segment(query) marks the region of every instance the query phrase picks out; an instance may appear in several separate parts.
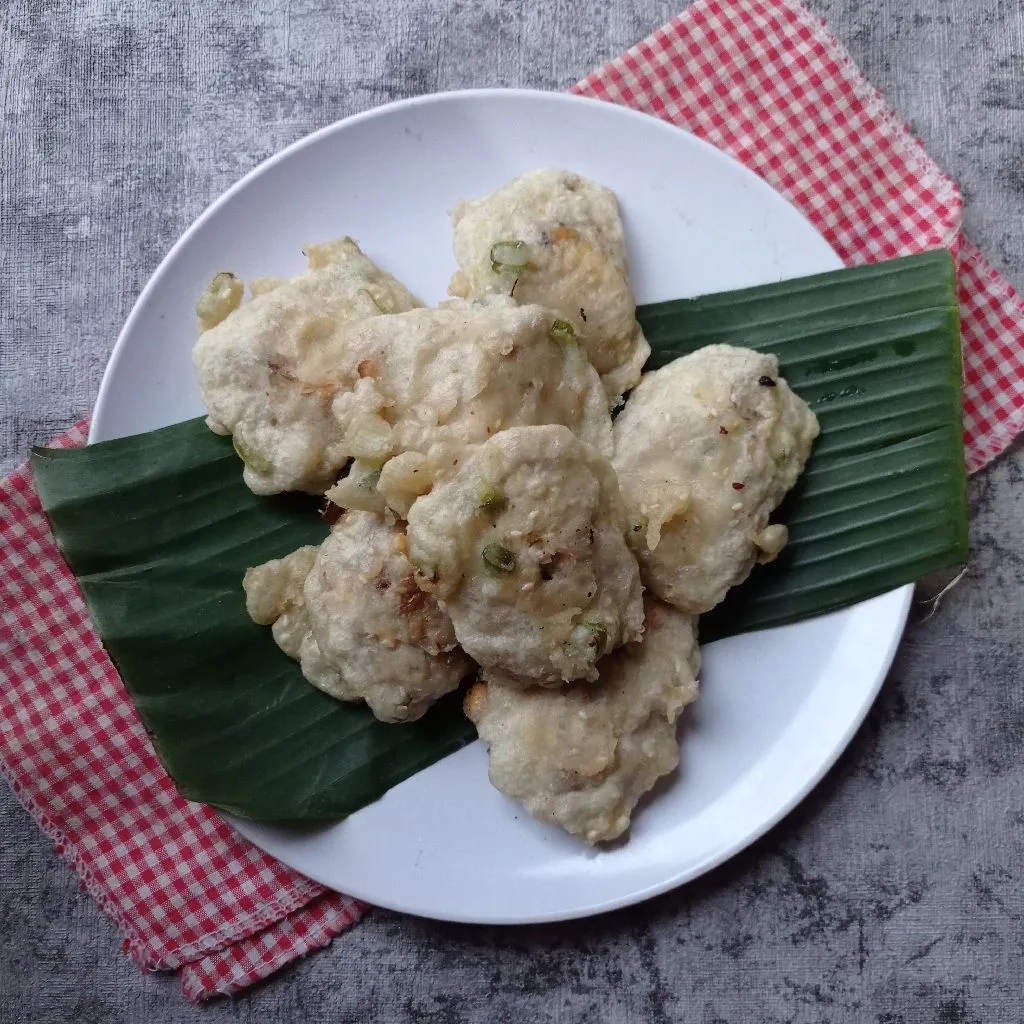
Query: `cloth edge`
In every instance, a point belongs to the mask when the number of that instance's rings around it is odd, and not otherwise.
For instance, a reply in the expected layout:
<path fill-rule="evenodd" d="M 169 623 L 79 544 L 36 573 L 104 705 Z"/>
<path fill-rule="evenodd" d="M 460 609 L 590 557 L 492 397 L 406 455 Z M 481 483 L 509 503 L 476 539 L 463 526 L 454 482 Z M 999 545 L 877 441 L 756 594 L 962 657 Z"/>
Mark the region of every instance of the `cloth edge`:
<path fill-rule="evenodd" d="M 895 109 L 882 91 L 871 82 L 843 43 L 831 29 L 825 19 L 817 15 L 798 0 L 775 0 L 788 9 L 798 21 L 809 29 L 817 42 L 825 48 L 840 67 L 844 75 L 872 116 L 878 119 L 913 171 L 918 173 L 931 184 L 937 196 L 943 196 L 955 212 L 955 226 L 951 224 L 941 243 L 948 248 L 954 245 L 962 229 L 963 198 L 959 185 L 928 152 L 923 143 L 912 131 L 908 123 Z M 709 0 L 695 0 L 701 5 Z"/>
<path fill-rule="evenodd" d="M 987 431 L 985 438 L 976 444 L 976 451 L 968 453 L 968 474 L 972 475 L 986 467 L 1020 441 L 1024 430 L 1024 404 L 1014 410 Z M 1024 297 L 1015 287 L 991 262 L 982 250 L 961 234 L 960 262 L 972 267 L 979 276 L 985 278 L 986 294 L 995 295 L 1000 299 L 1015 306 L 1022 317 L 1020 325 L 1022 337 L 1018 341 L 1024 340 Z"/>
<path fill-rule="evenodd" d="M 934 159 L 881 91 L 869 81 L 852 56 L 824 19 L 813 13 L 798 0 L 774 0 L 776 5 L 807 31 L 837 65 L 844 79 L 864 105 L 868 115 L 878 121 L 880 128 L 906 162 L 909 170 L 920 175 L 929 187 L 950 209 L 950 218 L 944 222 L 936 243 L 954 250 L 962 229 L 963 198 L 957 183 Z M 601 79 L 609 74 L 622 79 L 621 69 L 631 59 L 644 64 L 651 64 L 651 54 L 671 45 L 671 35 L 681 39 L 687 30 L 686 22 L 710 10 L 714 0 L 696 0 L 679 14 L 600 67 L 593 70 L 570 87 L 570 92 L 617 104 L 625 102 L 609 96 Z M 648 114 L 671 123 L 676 123 L 656 111 L 646 110 Z M 783 194 L 772 182 L 751 168 L 746 168 Z M 748 13 L 754 14 L 757 5 L 747 3 Z"/>
<path fill-rule="evenodd" d="M 140 935 L 130 918 L 109 895 L 108 888 L 94 874 L 80 845 L 60 827 L 26 789 L 4 757 L 0 756 L 0 772 L 18 802 L 52 842 L 57 853 L 74 872 L 80 884 L 117 927 L 122 939 L 122 947 L 144 971 L 177 970 L 187 963 L 249 939 L 300 910 L 311 902 L 332 891 L 282 864 L 294 877 L 293 890 L 286 898 L 276 897 L 206 935 L 200 942 L 170 947 Z M 29 459 L 0 479 L 0 500 L 7 502 L 23 516 L 42 517 L 54 548 L 54 557 L 65 569 L 78 597 L 88 611 L 88 605 L 73 575 L 64 562 L 40 501 Z M 89 417 L 84 417 L 42 447 L 66 449 L 84 446 Z M 277 860 L 252 844 L 217 814 L 219 824 L 231 831 L 230 839 L 252 848 L 261 857 Z M 116 667 L 109 663 L 116 675 Z"/>
<path fill-rule="evenodd" d="M 233 956 L 234 945 L 183 965 L 179 972 L 180 989 L 184 997 L 191 1002 L 196 1003 L 233 995 L 269 977 L 290 964 L 326 947 L 339 935 L 360 921 L 371 908 L 362 902 L 326 888 L 318 899 L 326 902 L 344 901 L 326 922 L 314 922 L 309 934 L 286 949 L 274 949 L 271 954 L 246 963 Z M 291 927 L 292 914 L 274 921 L 266 930 L 249 937 L 247 943 L 257 947 L 261 937 Z M 316 909 L 307 904 L 295 911 L 316 913 Z M 218 968 L 218 962 L 225 962 L 225 969 Z"/>

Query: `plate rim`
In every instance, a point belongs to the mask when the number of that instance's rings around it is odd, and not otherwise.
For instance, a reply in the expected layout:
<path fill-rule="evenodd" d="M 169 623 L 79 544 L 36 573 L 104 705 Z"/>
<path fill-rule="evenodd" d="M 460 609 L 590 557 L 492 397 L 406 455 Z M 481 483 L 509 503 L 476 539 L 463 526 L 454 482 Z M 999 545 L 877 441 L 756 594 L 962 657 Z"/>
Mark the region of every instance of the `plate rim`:
<path fill-rule="evenodd" d="M 658 117 L 613 102 L 571 93 L 519 88 L 488 87 L 451 90 L 395 100 L 343 117 L 304 135 L 254 166 L 207 205 L 165 253 L 136 299 L 118 335 L 105 368 L 94 407 L 87 444 L 106 440 L 104 409 L 111 400 L 118 365 L 152 294 L 158 290 L 170 264 L 198 231 L 251 182 L 296 153 L 360 122 L 424 105 L 471 100 L 525 99 L 565 105 L 600 107 L 619 116 L 639 119 L 670 133 L 681 132 L 709 156 L 743 172 L 749 182 L 768 202 L 783 203 L 821 237 L 813 223 L 786 197 L 735 158 L 683 128 Z M 871 600 L 885 600 L 894 604 L 893 629 L 879 663 L 878 673 L 830 750 L 803 782 L 769 815 L 706 858 L 641 889 L 593 903 L 590 907 L 524 915 L 506 914 L 438 913 L 359 891 L 361 886 L 345 886 L 346 895 L 392 910 L 441 921 L 487 925 L 539 924 L 582 919 L 643 902 L 698 879 L 756 842 L 792 812 L 817 787 L 845 751 L 864 722 L 887 677 L 904 634 L 912 602 L 915 585 L 908 584 Z M 258 848 L 288 864 L 258 833 L 262 825 L 216 811 Z M 335 892 L 335 883 L 305 864 L 296 869 Z"/>

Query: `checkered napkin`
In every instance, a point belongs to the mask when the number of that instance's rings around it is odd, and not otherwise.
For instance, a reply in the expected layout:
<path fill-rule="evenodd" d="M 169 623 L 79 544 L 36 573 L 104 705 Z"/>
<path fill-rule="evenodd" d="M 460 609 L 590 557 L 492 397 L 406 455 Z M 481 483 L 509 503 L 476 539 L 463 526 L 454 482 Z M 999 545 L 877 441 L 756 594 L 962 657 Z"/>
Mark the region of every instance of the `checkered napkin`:
<path fill-rule="evenodd" d="M 945 245 L 958 263 L 964 362 L 964 417 L 969 471 L 977 471 L 1002 452 L 1024 428 L 1024 301 L 962 234 L 962 199 L 956 186 L 935 164 L 825 26 L 795 0 L 699 0 L 677 18 L 576 86 L 575 92 L 635 108 L 679 125 L 734 156 L 784 195 L 809 218 L 847 264 L 869 263 Z"/>
<path fill-rule="evenodd" d="M 292 872 L 239 837 L 209 808 L 183 800 L 166 776 L 89 620 L 83 600 L 53 541 L 26 467 L 0 482 L 0 683 L 0 766 L 11 787 L 124 935 L 124 946 L 145 970 L 179 970 L 184 994 L 192 1000 L 241 990 L 294 958 L 323 946 L 363 914 L 363 905 Z M 792 0 L 698 0 L 684 14 L 577 86 L 575 92 L 629 105 L 682 126 L 730 153 L 771 183 L 807 215 L 848 263 L 863 263 L 945 245 L 958 257 L 966 376 L 965 419 L 970 468 L 975 471 L 997 455 L 1024 428 L 1024 306 L 1012 289 L 961 234 L 961 200 L 955 186 L 932 162 L 820 22 Z M 61 447 L 85 443 L 84 421 L 56 441 Z"/>

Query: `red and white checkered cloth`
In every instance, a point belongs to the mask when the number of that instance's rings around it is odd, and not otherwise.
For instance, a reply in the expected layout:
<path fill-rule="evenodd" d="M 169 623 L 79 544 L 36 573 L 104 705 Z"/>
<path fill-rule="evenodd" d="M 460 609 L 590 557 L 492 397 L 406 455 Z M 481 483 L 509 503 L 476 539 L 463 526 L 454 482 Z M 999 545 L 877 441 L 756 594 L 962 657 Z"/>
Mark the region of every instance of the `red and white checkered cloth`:
<path fill-rule="evenodd" d="M 321 947 L 362 915 L 364 907 L 287 869 L 240 838 L 209 808 L 183 800 L 164 772 L 95 632 L 73 578 L 60 558 L 25 467 L 0 483 L 0 681 L 0 766 L 14 791 L 124 934 L 124 946 L 145 970 L 180 970 L 183 991 L 191 1000 L 237 991 L 303 954 Z M 958 256 L 966 375 L 965 422 L 970 468 L 975 471 L 997 455 L 1024 428 L 1024 307 L 1019 296 L 961 235 L 961 200 L 955 186 L 933 163 L 823 25 L 792 0 L 699 0 L 681 16 L 577 86 L 576 92 L 635 107 L 683 126 L 739 158 L 802 209 L 848 263 L 861 263 L 946 245 Z M 55 442 L 68 447 L 85 442 L 84 421 Z"/>

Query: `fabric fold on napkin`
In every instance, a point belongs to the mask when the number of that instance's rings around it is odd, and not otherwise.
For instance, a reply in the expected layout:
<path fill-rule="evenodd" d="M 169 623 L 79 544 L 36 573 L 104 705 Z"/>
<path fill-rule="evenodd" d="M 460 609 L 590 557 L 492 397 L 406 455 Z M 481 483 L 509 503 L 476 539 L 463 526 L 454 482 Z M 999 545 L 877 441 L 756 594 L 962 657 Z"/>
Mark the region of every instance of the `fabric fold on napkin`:
<path fill-rule="evenodd" d="M 322 947 L 362 915 L 365 906 L 295 873 L 239 837 L 211 808 L 181 798 L 163 769 L 92 624 L 74 579 L 62 560 L 39 503 L 26 465 L 0 483 L 0 769 L 19 799 L 79 875 L 83 884 L 120 929 L 127 952 L 146 970 L 178 970 L 185 996 L 196 1000 L 240 990 L 306 953 Z M 577 93 L 626 105 L 677 124 L 736 157 L 781 192 L 808 217 L 847 263 L 864 263 L 946 245 L 958 258 L 965 369 L 965 426 L 970 470 L 977 470 L 1001 452 L 1024 429 L 1024 306 L 1019 295 L 961 233 L 961 196 L 821 22 L 793 0 L 699 0 L 677 18 L 575 87 Z M 84 420 L 53 443 L 65 447 L 85 443 Z"/>

